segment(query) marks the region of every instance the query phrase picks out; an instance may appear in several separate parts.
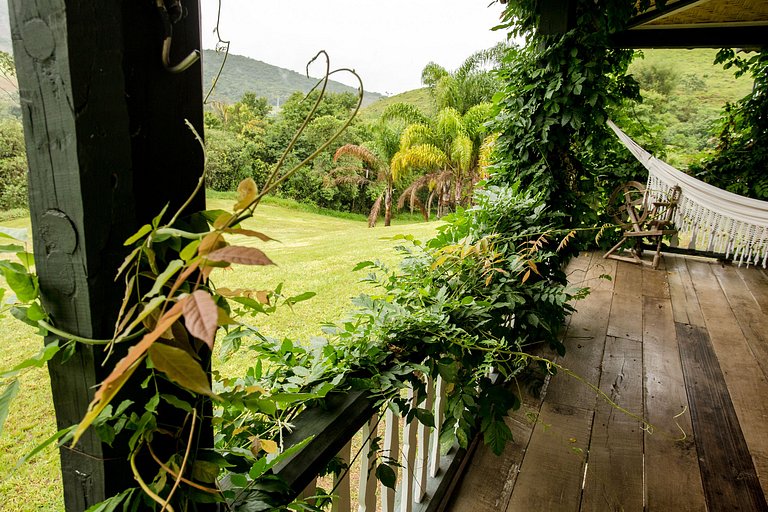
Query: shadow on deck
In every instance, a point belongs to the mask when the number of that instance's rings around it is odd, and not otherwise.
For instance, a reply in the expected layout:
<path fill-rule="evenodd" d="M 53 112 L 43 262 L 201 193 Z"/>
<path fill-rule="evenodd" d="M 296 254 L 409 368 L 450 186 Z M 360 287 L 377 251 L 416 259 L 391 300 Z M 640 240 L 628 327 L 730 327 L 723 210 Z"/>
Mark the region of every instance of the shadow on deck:
<path fill-rule="evenodd" d="M 763 269 L 728 266 L 706 260 L 667 255 L 659 270 L 603 259 L 599 253 L 581 255 L 569 265 L 569 281 L 593 288 L 588 298 L 577 304 L 578 312 L 572 316 L 564 338 L 568 352 L 561 363 L 585 380 L 595 384 L 619 406 L 644 418 L 653 428 L 645 430 L 639 420 L 614 408 L 577 379 L 561 374 L 551 379 L 541 397 L 532 397 L 508 420 L 516 439 L 498 458 L 481 444 L 473 454 L 448 510 L 458 511 L 584 511 L 588 510 L 667 511 L 757 511 L 768 510 L 768 318 L 768 276 Z M 611 275 L 610 281 L 598 276 Z"/>

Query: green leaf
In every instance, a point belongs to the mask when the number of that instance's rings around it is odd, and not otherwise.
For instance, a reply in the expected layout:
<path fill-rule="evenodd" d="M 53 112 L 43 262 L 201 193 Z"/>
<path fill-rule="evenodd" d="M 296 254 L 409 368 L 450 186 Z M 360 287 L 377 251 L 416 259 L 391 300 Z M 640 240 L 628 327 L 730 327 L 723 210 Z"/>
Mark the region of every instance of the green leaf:
<path fill-rule="evenodd" d="M 370 267 L 375 265 L 374 262 L 370 261 L 363 261 L 358 263 L 353 267 L 352 271 L 358 271 L 362 269 Z"/>
<path fill-rule="evenodd" d="M 179 254 L 183 261 L 188 262 L 197 255 L 197 250 L 200 244 L 200 240 L 194 240 L 186 245 Z"/>
<path fill-rule="evenodd" d="M 288 306 L 292 306 L 299 302 L 305 301 L 312 298 L 312 297 L 316 296 L 316 292 L 304 292 L 304 293 L 291 297 L 285 299 L 284 303 Z"/>
<path fill-rule="evenodd" d="M 379 464 L 376 469 L 376 478 L 386 487 L 391 489 L 395 489 L 396 481 L 396 473 L 394 469 L 389 465 L 385 464 Z"/>
<path fill-rule="evenodd" d="M 29 320 L 36 323 L 40 320 L 44 320 L 47 316 L 45 312 L 41 306 L 37 302 L 33 302 L 27 309 L 27 316 Z"/>
<path fill-rule="evenodd" d="M 503 451 L 507 441 L 512 440 L 512 433 L 506 423 L 502 419 L 498 420 L 493 420 L 489 419 L 482 422 L 482 429 L 485 444 L 489 446 L 496 455 L 500 455 Z"/>
<path fill-rule="evenodd" d="M 12 228 L 0 226 L 0 238 L 8 238 L 13 239 L 17 241 L 24 242 L 28 242 L 28 230 L 25 228 Z"/>
<path fill-rule="evenodd" d="M 442 429 L 439 436 L 440 454 L 447 454 L 456 442 L 456 437 L 454 433 L 453 429 Z"/>
<path fill-rule="evenodd" d="M 29 302 L 37 298 L 38 294 L 38 289 L 36 277 L 24 271 L 19 271 L 15 270 L 9 266 L 2 266 L 2 272 L 8 285 L 16 295 L 19 301 L 24 302 Z"/>
<path fill-rule="evenodd" d="M 460 365 L 458 361 L 452 361 L 449 363 L 438 362 L 438 373 L 444 380 L 449 383 L 454 383 L 458 382 L 459 371 L 460 369 Z"/>
<path fill-rule="evenodd" d="M 0 374 L 0 379 L 15 378 L 22 370 L 35 367 L 40 368 L 44 366 L 59 350 L 59 342 L 57 340 L 41 348 L 41 350 L 35 355 L 21 362 L 11 369 Z"/>
<path fill-rule="evenodd" d="M 218 209 L 208 210 L 199 213 L 207 220 L 209 224 L 213 225 L 217 218 L 218 218 L 223 214 L 230 214 L 226 210 Z"/>
<path fill-rule="evenodd" d="M 145 224 L 133 235 L 124 242 L 124 246 L 128 246 L 134 243 L 145 236 L 152 231 L 152 226 L 149 224 Z"/>
<path fill-rule="evenodd" d="M 199 394 L 214 397 L 216 396 L 211 389 L 208 377 L 198 362 L 185 350 L 160 343 L 153 343 L 149 349 L 149 356 L 156 369 L 160 370 L 172 381 L 184 388 Z"/>
<path fill-rule="evenodd" d="M 151 290 L 145 294 L 143 298 L 146 299 L 155 296 L 160 292 L 162 288 L 172 276 L 182 268 L 184 267 L 184 261 L 180 260 L 172 260 L 161 274 L 157 276 Z"/>
<path fill-rule="evenodd" d="M 11 402 L 19 392 L 20 386 L 18 380 L 14 379 L 7 385 L 5 389 L 0 395 L 0 436 L 2 435 L 4 423 L 8 415 Z"/>
<path fill-rule="evenodd" d="M 170 203 L 166 203 L 158 215 L 153 218 L 152 223 L 152 227 L 157 228 L 158 227 L 164 215 L 169 207 Z"/>
<path fill-rule="evenodd" d="M 415 408 L 415 414 L 416 418 L 423 424 L 429 427 L 434 427 L 435 425 L 434 417 L 432 412 L 428 410 L 421 408 Z"/>
<path fill-rule="evenodd" d="M 121 503 L 130 498 L 133 493 L 136 489 L 132 488 L 88 508 L 85 512 L 114 512 Z"/>
<path fill-rule="evenodd" d="M 218 476 L 220 469 L 216 463 L 202 460 L 195 460 L 192 469 L 192 478 L 200 482 L 207 483 L 214 483 Z"/>
<path fill-rule="evenodd" d="M 71 435 L 78 426 L 77 424 L 60 430 L 37 446 L 18 461 L 14 469 L 16 469 L 26 462 L 32 459 L 39 453 L 47 448 L 51 443 L 59 441 L 61 445 L 71 437 Z"/>
<path fill-rule="evenodd" d="M 0 253 L 16 253 L 24 250 L 24 246 L 13 244 L 9 244 L 11 245 L 0 245 Z"/>
<path fill-rule="evenodd" d="M 160 397 L 169 404 L 188 413 L 192 412 L 193 407 L 188 402 L 184 401 L 173 395 L 167 394 L 161 394 Z"/>

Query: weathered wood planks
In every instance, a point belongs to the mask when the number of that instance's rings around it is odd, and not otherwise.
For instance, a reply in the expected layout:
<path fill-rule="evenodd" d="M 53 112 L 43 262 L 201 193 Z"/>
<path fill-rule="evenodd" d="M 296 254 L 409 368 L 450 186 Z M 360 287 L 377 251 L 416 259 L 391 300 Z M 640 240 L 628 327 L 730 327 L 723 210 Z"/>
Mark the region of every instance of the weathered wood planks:
<path fill-rule="evenodd" d="M 620 510 L 643 510 L 643 435 L 642 424 L 639 420 L 619 410 L 602 398 L 597 401 L 589 446 L 588 461 L 580 510 L 585 511 Z M 642 416 L 642 346 L 638 341 L 619 338 L 607 337 L 599 388 L 613 403 L 638 416 Z"/>
<path fill-rule="evenodd" d="M 751 459 L 749 450 L 743 436 L 720 366 L 705 329 L 695 326 L 676 323 L 676 329 L 688 393 L 690 397 L 692 423 L 696 437 L 704 490 L 707 500 L 708 510 L 715 511 L 760 511 L 768 508 Z"/>
<path fill-rule="evenodd" d="M 538 420 L 526 446 L 517 446 L 514 463 L 520 465 L 518 474 L 509 461 L 501 462 L 490 454 L 473 462 L 478 465 L 476 476 L 464 486 L 459 497 L 464 510 L 498 511 L 508 499 L 507 510 L 635 510 L 662 511 L 767 510 L 764 493 L 764 447 L 768 439 L 765 376 L 757 356 L 764 334 L 763 311 L 757 298 L 768 291 L 768 280 L 759 270 L 717 266 L 707 261 L 668 256 L 660 271 L 643 268 L 638 281 L 637 267 L 619 262 L 613 269 L 589 265 L 582 279 L 598 286 L 587 299 L 578 303 L 563 339 L 569 351 L 561 363 L 599 387 L 622 406 L 639 413 L 653 426 L 652 432 L 642 432 L 639 423 L 613 409 L 579 381 L 559 374 L 549 383 Z M 579 443 L 587 435 L 588 448 L 580 464 L 565 455 L 564 441 Z M 634 319 L 624 319 L 630 303 L 640 301 Z M 613 281 L 595 279 L 596 275 L 607 271 L 615 277 Z M 484 483 L 481 500 L 472 489 Z M 583 490 L 575 491 L 577 478 L 582 477 Z M 581 277 L 581 269 L 571 275 Z"/>

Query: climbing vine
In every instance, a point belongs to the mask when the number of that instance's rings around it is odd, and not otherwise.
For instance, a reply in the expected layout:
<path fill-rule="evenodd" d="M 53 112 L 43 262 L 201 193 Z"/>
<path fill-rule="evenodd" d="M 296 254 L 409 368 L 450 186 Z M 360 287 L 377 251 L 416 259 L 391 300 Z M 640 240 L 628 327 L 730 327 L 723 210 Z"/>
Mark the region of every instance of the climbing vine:
<path fill-rule="evenodd" d="M 636 82 L 625 74 L 632 57 L 632 51 L 610 48 L 609 35 L 622 28 L 634 11 L 635 3 L 619 0 L 603 1 L 598 9 L 593 1 L 583 0 L 575 2 L 573 24 L 565 34 L 547 35 L 537 31 L 540 18 L 536 0 L 509 1 L 503 16 L 503 25 L 514 36 L 527 38 L 526 47 L 510 49 L 500 73 L 505 85 L 503 92 L 496 96 L 498 113 L 495 129 L 501 133 L 497 143 L 496 182 L 519 181 L 523 187 L 544 194 L 544 199 L 553 210 L 568 214 L 561 220 L 570 225 L 596 225 L 600 202 L 613 186 L 611 165 L 606 161 L 616 143 L 605 124 L 611 108 L 626 98 L 637 97 L 639 90 Z"/>

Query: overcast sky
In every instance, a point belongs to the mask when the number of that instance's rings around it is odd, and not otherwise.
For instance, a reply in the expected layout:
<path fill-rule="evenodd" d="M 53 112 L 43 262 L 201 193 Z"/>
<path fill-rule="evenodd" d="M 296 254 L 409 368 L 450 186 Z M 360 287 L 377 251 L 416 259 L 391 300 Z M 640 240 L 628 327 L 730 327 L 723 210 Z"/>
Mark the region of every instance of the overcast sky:
<path fill-rule="evenodd" d="M 367 90 L 391 95 L 420 87 L 420 72 L 428 62 L 434 61 L 450 70 L 457 68 L 465 58 L 476 51 L 490 47 L 507 37 L 502 31 L 493 32 L 489 29 L 498 24 L 502 6 L 489 0 L 367 0 L 285 0 L 275 1 L 239 0 L 222 0 L 222 14 L 220 30 L 222 38 L 231 40 L 230 52 L 303 73 L 306 63 L 322 48 L 330 54 L 332 68 L 347 67 L 355 69 L 361 76 Z M 213 31 L 216 23 L 217 0 L 202 0 L 203 47 L 214 48 L 216 41 Z M 355 85 L 355 81 L 334 76 L 336 80 Z"/>

